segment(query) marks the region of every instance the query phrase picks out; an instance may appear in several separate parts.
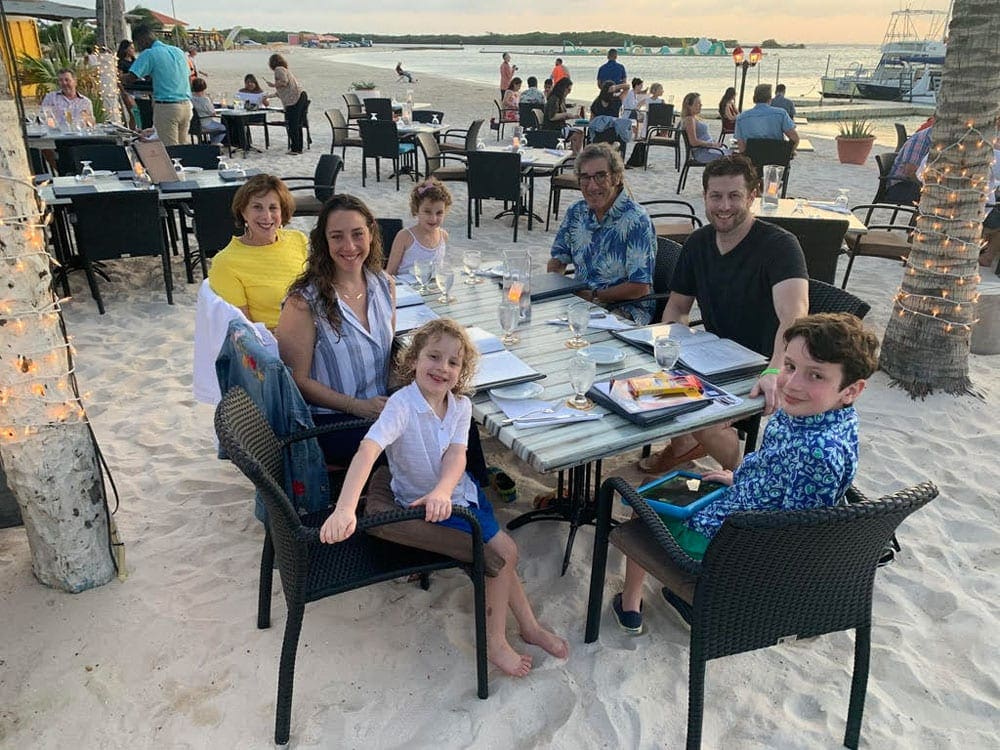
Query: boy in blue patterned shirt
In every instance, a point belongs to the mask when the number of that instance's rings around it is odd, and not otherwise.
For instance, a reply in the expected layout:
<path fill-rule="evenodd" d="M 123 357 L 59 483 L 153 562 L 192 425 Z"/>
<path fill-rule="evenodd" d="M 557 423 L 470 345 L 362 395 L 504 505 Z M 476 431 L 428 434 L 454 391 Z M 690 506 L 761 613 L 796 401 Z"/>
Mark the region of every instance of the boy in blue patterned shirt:
<path fill-rule="evenodd" d="M 730 513 L 753 510 L 794 510 L 834 505 L 844 496 L 855 474 L 858 456 L 858 417 L 853 405 L 877 366 L 877 338 L 853 315 L 826 313 L 799 318 L 784 332 L 785 350 L 783 365 L 778 375 L 779 409 L 767 424 L 760 449 L 746 457 L 735 471 L 715 471 L 704 474 L 703 479 L 730 486 L 721 496 L 686 520 L 664 519 L 665 524 L 680 546 L 694 559 L 701 559 L 710 541 Z M 639 634 L 642 628 L 641 591 L 646 572 L 634 561 L 627 559 L 624 590 L 613 599 L 613 609 L 619 625 L 628 632 Z"/>

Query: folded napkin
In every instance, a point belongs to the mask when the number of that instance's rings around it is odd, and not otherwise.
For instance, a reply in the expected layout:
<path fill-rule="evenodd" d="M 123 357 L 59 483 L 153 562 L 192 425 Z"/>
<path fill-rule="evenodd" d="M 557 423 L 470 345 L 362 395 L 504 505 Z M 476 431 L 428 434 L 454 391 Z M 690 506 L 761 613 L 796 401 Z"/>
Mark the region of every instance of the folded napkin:
<path fill-rule="evenodd" d="M 570 153 L 569 151 L 552 148 L 545 148 L 544 151 L 548 154 L 561 157 L 566 155 Z"/>
<path fill-rule="evenodd" d="M 593 421 L 601 418 L 604 414 L 591 411 L 581 411 L 567 406 L 564 399 L 555 402 L 533 399 L 509 399 L 496 396 L 491 391 L 490 398 L 504 413 L 515 427 L 522 429 L 556 426 L 564 424 L 586 421 Z"/>
<path fill-rule="evenodd" d="M 825 210 L 842 214 L 852 214 L 849 208 L 838 206 L 832 203 L 813 201 L 808 201 L 809 206 Z"/>
<path fill-rule="evenodd" d="M 605 314 L 597 313 L 600 317 L 595 316 L 592 312 L 588 330 L 604 330 L 613 331 L 633 329 L 635 325 L 633 322 L 622 319 L 610 314 Z M 568 321 L 561 319 L 554 319 L 546 322 L 553 325 L 568 326 Z"/>

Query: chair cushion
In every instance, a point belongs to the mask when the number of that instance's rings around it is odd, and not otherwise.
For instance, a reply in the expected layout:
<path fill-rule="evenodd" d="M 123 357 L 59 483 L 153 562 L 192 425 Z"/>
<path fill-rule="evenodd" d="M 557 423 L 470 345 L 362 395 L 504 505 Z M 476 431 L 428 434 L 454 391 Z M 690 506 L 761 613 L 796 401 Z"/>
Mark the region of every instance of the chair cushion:
<path fill-rule="evenodd" d="M 452 144 L 445 142 L 441 142 L 438 147 L 442 153 L 465 153 L 466 151 L 465 144 Z"/>
<path fill-rule="evenodd" d="M 434 177 L 442 181 L 465 181 L 467 178 L 467 168 L 460 166 L 452 166 L 450 167 L 440 167 L 432 173 Z"/>
<path fill-rule="evenodd" d="M 578 179 L 575 174 L 570 173 L 568 174 L 559 174 L 552 177 L 550 186 L 562 189 L 574 189 L 579 190 L 580 188 Z"/>
<path fill-rule="evenodd" d="M 674 146 L 678 146 L 679 143 L 676 137 L 673 138 L 665 136 L 654 136 L 648 137 L 647 142 L 649 145 Z"/>
<path fill-rule="evenodd" d="M 912 247 L 908 241 L 909 235 L 903 231 L 874 230 L 866 234 L 860 236 L 851 249 L 857 255 L 897 259 L 906 259 Z"/>
<path fill-rule="evenodd" d="M 459 530 L 425 522 L 421 520 L 411 520 L 371 528 L 367 533 L 384 540 L 445 555 L 467 563 L 472 563 L 471 536 Z M 383 466 L 375 471 L 370 481 L 364 511 L 365 516 L 400 509 L 394 499 L 390 484 L 391 476 L 387 467 Z M 489 547 L 484 547 L 485 571 L 487 576 L 495 577 L 505 563 L 502 557 Z"/>
<path fill-rule="evenodd" d="M 670 560 L 641 520 L 633 519 L 616 527 L 610 534 L 609 541 L 616 547 L 689 604 L 693 604 L 695 588 L 698 578 L 680 569 Z"/>
<path fill-rule="evenodd" d="M 690 221 L 678 220 L 672 221 L 654 222 L 654 227 L 656 236 L 670 239 L 682 244 L 695 228 Z"/>
<path fill-rule="evenodd" d="M 302 215 L 318 216 L 323 208 L 324 202 L 318 200 L 313 193 L 309 193 L 302 191 L 293 194 L 295 205 L 295 209 L 294 213 Z"/>

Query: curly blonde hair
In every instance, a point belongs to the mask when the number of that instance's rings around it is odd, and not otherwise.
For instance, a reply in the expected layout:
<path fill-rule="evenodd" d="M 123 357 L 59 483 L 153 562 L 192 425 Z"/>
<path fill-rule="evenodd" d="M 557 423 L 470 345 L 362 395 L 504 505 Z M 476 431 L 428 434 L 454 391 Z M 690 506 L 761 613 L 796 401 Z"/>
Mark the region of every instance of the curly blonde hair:
<path fill-rule="evenodd" d="M 460 344 L 462 355 L 462 364 L 457 382 L 452 391 L 455 395 L 467 395 L 474 391 L 471 382 L 476 371 L 480 357 L 478 349 L 469 336 L 464 326 L 450 319 L 442 318 L 427 322 L 413 333 L 411 343 L 399 351 L 396 358 L 396 370 L 401 384 L 408 385 L 414 381 L 416 364 L 420 354 L 433 339 L 444 336 L 449 336 L 457 340 Z"/>
<path fill-rule="evenodd" d="M 435 202 L 439 201 L 444 203 L 446 209 L 452 205 L 453 199 L 451 193 L 441 181 L 434 177 L 430 177 L 424 181 L 417 184 L 412 188 L 409 200 L 411 215 L 416 216 L 423 201 L 428 200 Z"/>

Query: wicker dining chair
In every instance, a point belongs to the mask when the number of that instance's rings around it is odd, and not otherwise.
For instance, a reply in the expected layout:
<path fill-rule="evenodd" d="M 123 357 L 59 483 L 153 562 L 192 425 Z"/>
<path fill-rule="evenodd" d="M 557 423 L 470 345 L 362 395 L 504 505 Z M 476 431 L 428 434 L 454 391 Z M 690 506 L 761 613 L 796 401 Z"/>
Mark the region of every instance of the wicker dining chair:
<path fill-rule="evenodd" d="M 709 660 L 792 641 L 850 629 L 855 629 L 854 667 L 844 746 L 857 749 L 869 674 L 874 575 L 885 548 L 899 523 L 939 494 L 934 484 L 926 482 L 876 500 L 855 497 L 859 502 L 810 510 L 745 512 L 728 516 L 699 563 L 681 549 L 658 516 L 623 478 L 613 477 L 603 482 L 599 494 L 585 641 L 592 644 L 599 636 L 609 541 L 667 586 L 663 595 L 690 626 L 688 714 L 686 749 L 701 748 L 706 665 Z M 636 517 L 611 529 L 611 510 L 617 493 L 632 506 Z"/>

